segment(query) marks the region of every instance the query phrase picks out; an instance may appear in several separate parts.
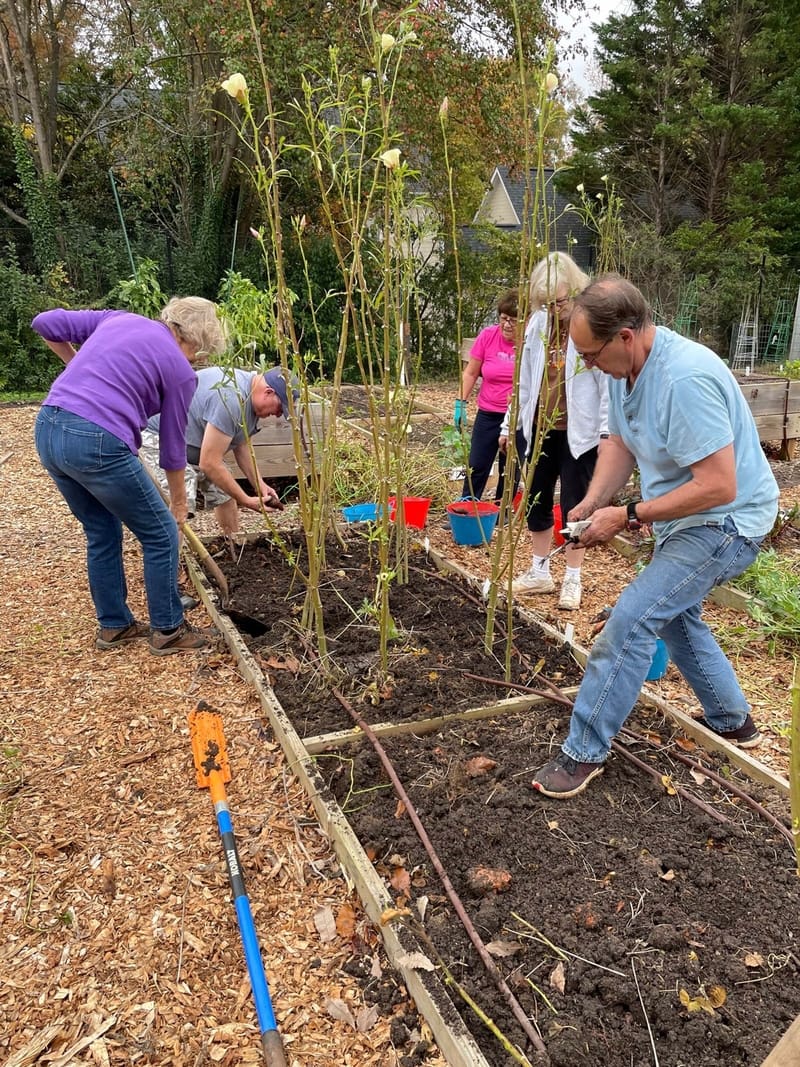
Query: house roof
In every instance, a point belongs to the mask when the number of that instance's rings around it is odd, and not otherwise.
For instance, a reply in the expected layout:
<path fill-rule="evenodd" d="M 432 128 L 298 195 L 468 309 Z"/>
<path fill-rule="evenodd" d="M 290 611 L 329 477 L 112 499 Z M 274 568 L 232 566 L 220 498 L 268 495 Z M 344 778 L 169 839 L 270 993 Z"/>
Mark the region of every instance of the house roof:
<path fill-rule="evenodd" d="M 544 171 L 544 184 L 535 232 L 538 240 L 552 251 L 568 252 L 584 270 L 591 271 L 595 257 L 595 232 L 584 223 L 570 200 L 557 190 L 553 181 L 555 170 L 547 167 Z M 472 223 L 489 222 L 506 232 L 520 231 L 525 210 L 526 192 L 525 173 L 519 168 L 497 166 L 492 174 L 490 185 Z M 479 248 L 479 242 L 471 227 L 465 227 L 463 233 L 468 245 Z M 532 198 L 536 182 L 536 171 L 531 171 L 529 180 Z"/>

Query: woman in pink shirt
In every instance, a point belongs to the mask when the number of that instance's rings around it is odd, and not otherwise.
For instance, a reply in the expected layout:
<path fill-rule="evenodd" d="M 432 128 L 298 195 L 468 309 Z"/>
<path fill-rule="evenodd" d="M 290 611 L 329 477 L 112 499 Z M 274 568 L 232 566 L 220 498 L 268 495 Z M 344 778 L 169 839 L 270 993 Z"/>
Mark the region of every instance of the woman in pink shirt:
<path fill-rule="evenodd" d="M 500 298 L 497 305 L 499 324 L 482 330 L 473 344 L 468 362 L 462 374 L 461 401 L 457 403 L 457 424 L 466 418 L 466 404 L 479 377 L 483 380 L 477 396 L 477 412 L 471 438 L 468 470 L 462 493 L 464 498 L 481 498 L 498 452 L 498 439 L 513 387 L 517 323 L 518 289 L 511 289 Z M 494 495 L 497 502 L 503 497 L 505 455 L 501 453 L 498 459 L 498 480 Z"/>

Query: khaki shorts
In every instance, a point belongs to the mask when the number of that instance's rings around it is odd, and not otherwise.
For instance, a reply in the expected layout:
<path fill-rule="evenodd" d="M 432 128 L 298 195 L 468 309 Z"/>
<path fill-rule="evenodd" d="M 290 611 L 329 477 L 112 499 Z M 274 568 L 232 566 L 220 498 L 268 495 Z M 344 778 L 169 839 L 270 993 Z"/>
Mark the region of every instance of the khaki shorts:
<path fill-rule="evenodd" d="M 185 479 L 188 513 L 190 518 L 195 514 L 198 488 L 202 494 L 207 509 L 215 508 L 231 499 L 203 474 L 198 467 L 187 464 L 185 471 Z M 147 466 L 164 492 L 169 496 L 168 483 L 164 472 L 159 465 L 159 435 L 151 430 L 143 430 L 142 435 L 142 443 L 139 453 L 141 459 Z"/>

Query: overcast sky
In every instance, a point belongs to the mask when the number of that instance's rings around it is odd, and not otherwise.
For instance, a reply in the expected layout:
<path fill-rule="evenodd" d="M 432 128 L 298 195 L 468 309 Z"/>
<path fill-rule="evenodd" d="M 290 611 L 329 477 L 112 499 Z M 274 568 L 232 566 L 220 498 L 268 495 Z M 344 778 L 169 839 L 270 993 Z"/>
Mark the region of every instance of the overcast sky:
<path fill-rule="evenodd" d="M 610 13 L 627 13 L 630 9 L 630 0 L 587 0 L 587 14 L 581 17 L 577 25 L 566 14 L 559 17 L 559 24 L 565 31 L 565 43 L 584 43 L 587 55 L 566 63 L 560 62 L 559 67 L 563 75 L 573 81 L 583 96 L 589 95 L 596 87 L 597 70 L 593 55 L 595 39 L 590 29 L 592 24 L 604 22 Z"/>

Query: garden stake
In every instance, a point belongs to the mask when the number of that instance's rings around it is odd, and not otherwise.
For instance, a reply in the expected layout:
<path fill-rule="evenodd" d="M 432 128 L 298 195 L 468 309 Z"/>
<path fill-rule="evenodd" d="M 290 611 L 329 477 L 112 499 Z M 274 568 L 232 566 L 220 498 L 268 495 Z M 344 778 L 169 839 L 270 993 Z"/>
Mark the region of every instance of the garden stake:
<path fill-rule="evenodd" d="M 231 776 L 220 714 L 201 700 L 195 709 L 189 713 L 190 734 L 198 788 L 209 788 L 222 841 L 240 932 L 257 1014 L 265 1062 L 270 1067 L 288 1067 L 281 1039 L 279 1035 L 249 901 L 245 889 L 225 787 Z"/>

